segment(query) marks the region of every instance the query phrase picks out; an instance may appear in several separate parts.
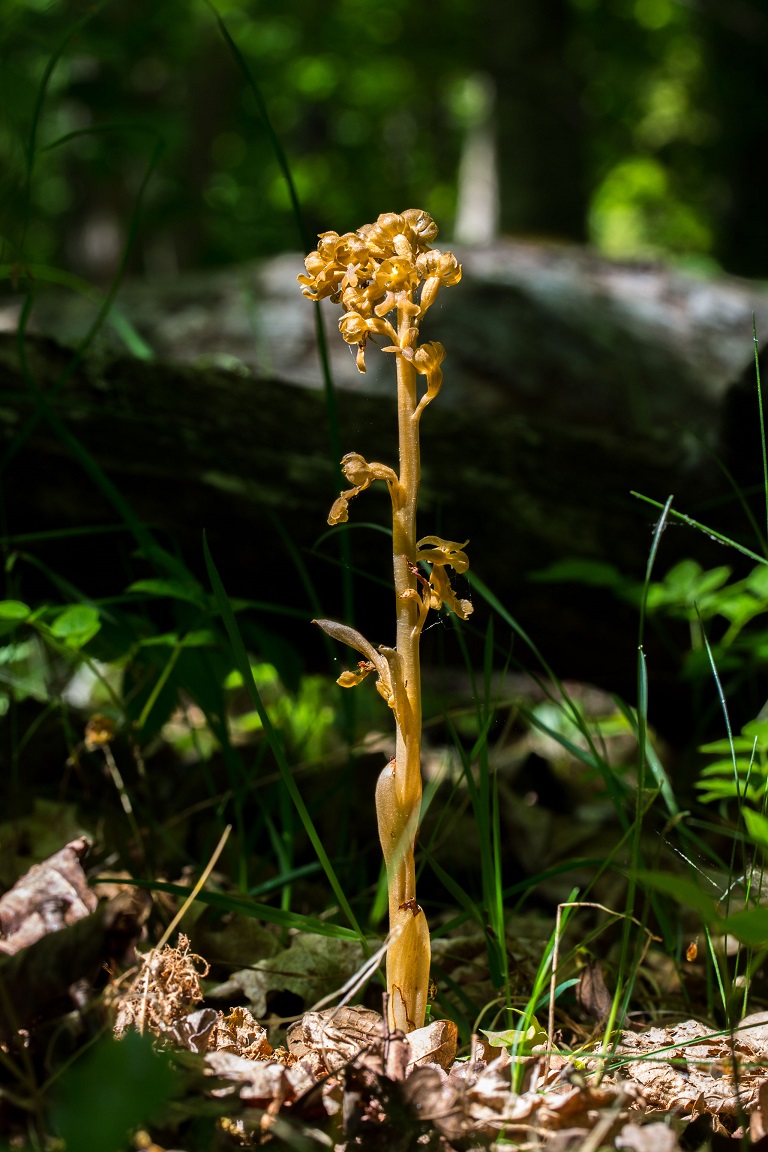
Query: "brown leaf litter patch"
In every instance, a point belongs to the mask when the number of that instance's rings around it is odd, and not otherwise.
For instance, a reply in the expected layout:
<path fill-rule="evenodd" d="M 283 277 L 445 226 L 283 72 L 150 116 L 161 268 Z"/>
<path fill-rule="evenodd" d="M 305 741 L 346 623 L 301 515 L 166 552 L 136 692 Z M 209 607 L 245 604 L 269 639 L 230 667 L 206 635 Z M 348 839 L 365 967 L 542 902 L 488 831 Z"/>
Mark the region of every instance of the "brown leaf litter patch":
<path fill-rule="evenodd" d="M 189 1015 L 192 1006 L 203 999 L 200 980 L 208 974 L 209 966 L 205 960 L 191 952 L 189 940 L 180 933 L 178 947 L 165 946 L 159 949 L 154 949 L 140 957 L 138 972 L 125 974 L 132 979 L 127 990 L 117 995 L 118 1004 L 114 1027 L 115 1035 L 120 1036 L 133 1026 L 141 1033 L 148 1030 L 159 1036 L 172 1031 L 174 1024 Z"/>
<path fill-rule="evenodd" d="M 97 897 L 88 885 L 81 863 L 90 846 L 84 837 L 72 841 L 47 860 L 30 868 L 0 899 L 0 953 L 11 955 L 32 944 L 46 935 L 70 925 L 92 913 L 98 904 Z"/>
<path fill-rule="evenodd" d="M 476 1043 L 470 1059 L 456 1060 L 457 1028 L 450 1021 L 436 1021 L 408 1035 L 389 1030 L 378 1011 L 350 1006 L 308 1012 L 288 1028 L 285 1047 L 274 1048 L 251 1005 L 224 1012 L 203 1005 L 203 982 L 209 966 L 185 938 L 137 957 L 133 949 L 147 912 L 146 897 L 125 891 L 98 906 L 81 867 L 88 843 L 78 838 L 42 864 L 34 866 L 0 900 L 0 1046 L 8 1053 L 22 1044 L 35 1051 L 62 1013 L 91 1003 L 97 979 L 104 980 L 104 965 L 134 964 L 106 990 L 118 1036 L 133 1028 L 154 1035 L 159 1044 L 203 1064 L 209 1093 L 227 1112 L 221 1131 L 234 1146 L 249 1147 L 279 1143 L 292 1132 L 339 1152 L 361 1148 L 397 1152 L 417 1146 L 442 1152 L 512 1144 L 517 1148 L 559 1152 L 613 1148 L 627 1152 L 679 1152 L 678 1136 L 691 1121 L 706 1119 L 715 1132 L 759 1142 L 768 1139 L 768 1013 L 747 1017 L 733 1036 L 716 1034 L 695 1020 L 641 1032 L 623 1031 L 609 1051 L 596 1046 L 570 1059 L 536 1049 L 533 1055 L 513 1059 L 509 1053 Z"/>
<path fill-rule="evenodd" d="M 607 1079 L 617 1084 L 632 1083 L 639 1088 L 648 1107 L 691 1117 L 706 1113 L 718 1117 L 742 1118 L 757 1106 L 760 1087 L 768 1080 L 765 1047 L 750 1028 L 736 1030 L 733 1036 L 716 1034 L 694 1019 L 666 1028 L 650 1028 L 640 1033 L 621 1032 L 618 1044 L 612 1047 L 608 1066 L 613 1068 Z M 597 1069 L 599 1062 L 592 1059 L 585 1061 L 585 1068 Z"/>
<path fill-rule="evenodd" d="M 513 1140 L 518 1148 L 543 1148 L 556 1152 L 581 1146 L 622 1148 L 632 1152 L 674 1152 L 678 1147 L 676 1133 L 658 1121 L 659 1095 L 646 1094 L 644 1082 L 616 1069 L 601 1082 L 574 1082 L 564 1057 L 525 1057 L 521 1091 L 512 1091 L 513 1060 L 505 1049 L 496 1059 L 486 1060 L 478 1044 L 471 1060 L 456 1060 L 457 1028 L 451 1021 L 436 1021 L 408 1035 L 390 1031 L 379 1013 L 367 1008 L 345 1006 L 306 1014 L 287 1029 L 286 1048 L 272 1049 L 266 1031 L 245 1007 L 227 1013 L 199 1006 L 205 965 L 182 936 L 178 946 L 148 953 L 117 1007 L 117 1031 L 142 1025 L 167 1044 L 200 1054 L 212 1079 L 211 1094 L 228 1103 L 227 1134 L 243 1148 L 265 1144 L 289 1127 L 324 1132 L 338 1152 L 358 1147 L 385 1152 L 418 1145 L 446 1152 L 456 1148 L 490 1146 L 500 1139 Z M 639 1057 L 622 1065 L 646 1064 L 628 1040 L 626 1054 Z M 721 1047 L 709 1045 L 707 1059 L 723 1056 Z M 690 1058 L 695 1063 L 703 1053 L 696 1051 Z M 688 1031 L 679 1043 L 695 1035 Z"/>
<path fill-rule="evenodd" d="M 85 1005 L 101 972 L 115 962 L 132 962 L 134 946 L 148 912 L 148 898 L 132 890 L 99 905 L 80 864 L 91 845 L 83 838 L 77 838 L 44 862 L 32 866 L 0 899 L 0 1039 L 11 1043 L 21 1030 L 33 1025 L 39 1028 L 60 1012 Z"/>

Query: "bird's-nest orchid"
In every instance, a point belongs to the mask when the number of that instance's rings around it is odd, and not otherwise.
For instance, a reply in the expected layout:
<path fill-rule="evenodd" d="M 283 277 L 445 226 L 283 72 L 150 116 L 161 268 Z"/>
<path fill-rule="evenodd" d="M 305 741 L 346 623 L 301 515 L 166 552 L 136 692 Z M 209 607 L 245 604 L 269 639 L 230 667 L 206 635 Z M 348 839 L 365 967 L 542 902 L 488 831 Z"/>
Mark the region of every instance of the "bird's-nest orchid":
<path fill-rule="evenodd" d="M 382 337 L 388 342 L 381 350 L 393 354 L 396 362 L 399 442 L 399 472 L 382 463 L 368 463 L 358 452 L 347 453 L 340 465 L 350 488 L 340 493 L 327 519 L 331 525 L 347 522 L 349 502 L 379 479 L 387 484 L 392 503 L 393 557 L 396 612 L 396 646 L 375 648 L 356 630 L 330 620 L 315 621 L 329 635 L 360 653 L 356 670 L 343 672 L 336 683 L 352 688 L 374 673 L 378 690 L 395 714 L 396 754 L 379 775 L 376 791 L 377 821 L 388 877 L 390 940 L 387 957 L 390 1026 L 408 1033 L 424 1024 L 429 983 L 430 945 L 425 915 L 416 901 L 414 852 L 422 794 L 420 757 L 421 729 L 420 637 L 429 611 L 447 607 L 463 620 L 471 614 L 472 604 L 456 595 L 445 569 L 464 574 L 469 564 L 463 545 L 431 535 L 417 540 L 416 513 L 420 474 L 420 416 L 442 389 L 445 349 L 439 342 L 419 343 L 421 321 L 441 290 L 461 280 L 461 267 L 453 254 L 429 247 L 439 230 L 429 214 L 417 209 L 387 214 L 349 234 L 321 233 L 318 248 L 305 259 L 306 274 L 298 277 L 304 296 L 315 302 L 328 297 L 344 309 L 338 325 L 343 339 L 355 348 L 358 371 L 364 372 L 367 341 Z"/>

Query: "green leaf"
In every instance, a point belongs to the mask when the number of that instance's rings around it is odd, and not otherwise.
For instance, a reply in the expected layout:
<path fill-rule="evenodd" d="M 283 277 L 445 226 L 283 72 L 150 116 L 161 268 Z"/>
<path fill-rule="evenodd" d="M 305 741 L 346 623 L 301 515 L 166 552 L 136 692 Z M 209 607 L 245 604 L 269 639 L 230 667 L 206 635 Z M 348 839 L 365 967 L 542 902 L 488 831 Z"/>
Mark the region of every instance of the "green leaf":
<path fill-rule="evenodd" d="M 531 573 L 528 578 L 533 582 L 552 583 L 571 582 L 598 587 L 614 587 L 624 581 L 616 567 L 610 563 L 582 558 L 570 558 L 555 563 L 544 569 Z"/>
<path fill-rule="evenodd" d="M 731 751 L 731 742 L 727 739 L 723 739 L 699 746 L 699 752 L 709 754 L 722 754 L 729 755 Z M 736 752 L 742 752 L 751 753 L 754 741 L 745 738 L 737 737 L 732 740 L 733 748 Z"/>
<path fill-rule="evenodd" d="M 215 633 L 208 629 L 202 629 L 180 635 L 176 633 L 165 633 L 143 639 L 139 642 L 141 647 L 175 647 L 180 646 L 186 648 L 212 646 L 219 643 Z"/>
<path fill-rule="evenodd" d="M 768 849 L 768 818 L 761 813 L 745 807 L 742 812 L 748 833 L 751 839 L 762 848 Z"/>
<path fill-rule="evenodd" d="M 684 560 L 670 570 L 662 581 L 649 585 L 648 608 L 654 610 L 664 607 L 672 611 L 678 611 L 691 618 L 694 604 L 698 605 L 700 614 L 705 618 L 721 610 L 721 603 L 731 594 L 726 590 L 719 591 L 731 575 L 731 569 L 724 566 L 704 572 L 698 563 L 692 560 Z"/>
<path fill-rule="evenodd" d="M 705 892 L 694 881 L 682 876 L 647 870 L 638 870 L 635 874 L 638 883 L 660 893 L 670 896 L 683 905 L 694 909 L 699 912 L 706 923 L 719 919 L 715 903 L 715 896 Z"/>
<path fill-rule="evenodd" d="M 699 799 L 701 803 L 709 803 L 718 801 L 738 798 L 749 803 L 758 803 L 763 793 L 763 787 L 741 786 L 737 792 L 734 781 L 717 780 L 695 785 L 701 792 Z"/>
<path fill-rule="evenodd" d="M 119 1152 L 126 1146 L 129 1132 L 164 1108 L 179 1082 L 166 1054 L 155 1052 L 153 1038 L 129 1032 L 121 1041 L 104 1037 L 67 1067 L 57 1084 L 52 1114 L 55 1127 L 68 1149 L 97 1149 L 101 1152 Z"/>
<path fill-rule="evenodd" d="M 0 601 L 0 619 L 5 620 L 20 621 L 29 617 L 31 610 L 25 603 L 15 600 Z"/>
<path fill-rule="evenodd" d="M 700 776 L 704 777 L 724 776 L 734 780 L 734 764 L 732 759 L 723 759 L 710 764 L 701 769 Z M 750 769 L 750 761 L 743 758 L 736 758 L 736 770 L 740 778 L 752 774 L 757 775 L 760 771 L 759 765 L 753 763 Z"/>
<path fill-rule="evenodd" d="M 199 607 L 204 606 L 206 598 L 202 589 L 193 583 L 180 580 L 156 578 L 150 578 L 133 582 L 126 591 L 146 594 L 155 597 L 160 597 L 180 600 L 192 603 Z"/>
<path fill-rule="evenodd" d="M 535 1045 L 546 1044 L 548 1039 L 546 1032 L 538 1022 L 534 1015 L 530 1020 L 530 1026 L 524 1031 L 520 1029 L 512 1029 L 496 1032 L 480 1029 L 492 1047 L 498 1047 L 515 1050 L 518 1055 L 524 1055 L 530 1052 Z"/>
<path fill-rule="evenodd" d="M 719 600 L 716 605 L 716 611 L 733 624 L 744 624 L 755 616 L 766 610 L 766 605 L 758 601 L 748 593 L 738 593 Z"/>
<path fill-rule="evenodd" d="M 668 589 L 673 590 L 678 594 L 685 595 L 690 593 L 696 588 L 698 580 L 702 573 L 702 569 L 698 562 L 691 559 L 687 559 L 680 562 L 667 572 L 663 583 Z"/>
<path fill-rule="evenodd" d="M 721 926 L 725 931 L 749 947 L 760 948 L 768 946 L 768 908 L 762 907 L 754 907 L 733 914 L 722 921 Z"/>
<path fill-rule="evenodd" d="M 745 583 L 748 589 L 757 597 L 768 600 L 768 568 L 761 566 L 754 569 L 746 578 Z"/>
<path fill-rule="evenodd" d="M 724 566 L 703 573 L 696 586 L 696 596 L 698 600 L 706 596 L 712 596 L 716 602 L 717 597 L 713 595 L 718 589 L 719 591 L 731 575 L 731 568 Z M 727 589 L 723 589 L 723 594 L 728 594 Z"/>
<path fill-rule="evenodd" d="M 97 634 L 101 626 L 98 609 L 92 605 L 84 604 L 78 604 L 66 608 L 57 616 L 49 627 L 50 634 L 63 641 L 68 647 L 75 648 L 83 647 L 91 638 Z"/>
<path fill-rule="evenodd" d="M 757 740 L 758 747 L 762 749 L 768 746 L 768 720 L 755 719 L 745 724 L 742 730 L 743 737 L 747 739 L 749 743 L 749 748 L 751 752 L 754 741 Z"/>
<path fill-rule="evenodd" d="M 31 613 L 31 609 L 21 601 L 13 600 L 0 601 L 0 636 L 3 636 L 11 632 L 21 623 L 29 619 Z"/>

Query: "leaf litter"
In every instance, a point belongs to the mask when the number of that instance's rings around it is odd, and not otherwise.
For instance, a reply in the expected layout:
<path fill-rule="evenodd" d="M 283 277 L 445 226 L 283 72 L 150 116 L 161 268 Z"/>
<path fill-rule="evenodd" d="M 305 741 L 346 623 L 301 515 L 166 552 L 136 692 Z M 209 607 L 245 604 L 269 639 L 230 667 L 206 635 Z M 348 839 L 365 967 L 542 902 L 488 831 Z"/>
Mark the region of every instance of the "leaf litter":
<path fill-rule="evenodd" d="M 250 971 L 261 983 L 247 984 L 242 973 L 212 991 L 237 994 L 250 1001 L 225 1010 L 213 1006 L 204 985 L 210 967 L 181 933 L 177 944 L 136 952 L 147 913 L 147 898 L 125 888 L 98 904 L 81 865 L 89 844 L 81 836 L 26 873 L 0 900 L 0 1055 L 9 1061 L 45 1042 L 67 999 L 69 1014 L 82 1018 L 98 1002 L 116 1038 L 142 1032 L 181 1063 L 192 1061 L 199 1072 L 193 1091 L 215 1103 L 221 1147 L 288 1147 L 298 1139 L 306 1148 L 464 1151 L 473 1147 L 595 1151 L 610 1148 L 635 1152 L 678 1152 L 687 1126 L 705 1117 L 713 1132 L 758 1143 L 768 1135 L 768 1014 L 748 1016 L 733 1035 L 715 1033 L 698 1021 L 619 1032 L 605 1050 L 595 1042 L 569 1058 L 540 1044 L 520 1056 L 490 1032 L 488 1044 L 476 1037 L 469 1054 L 457 1054 L 458 1030 L 452 1021 L 434 1020 L 408 1035 L 390 1029 L 381 1013 L 367 1007 L 346 1004 L 304 1012 L 286 1028 L 284 1045 L 273 1046 L 268 1028 L 251 1009 L 258 1004 L 266 1012 L 268 990 L 285 984 L 313 994 L 324 992 L 334 969 L 344 977 L 360 946 L 344 951 L 343 942 L 296 935 L 289 947 Z M 606 1004 L 599 973 L 594 968 L 582 983 L 581 995 L 602 1016 Z M 164 1151 L 143 1128 L 135 1136 L 135 1146 Z M 110 976 L 99 1001 L 95 998 L 106 966 Z"/>

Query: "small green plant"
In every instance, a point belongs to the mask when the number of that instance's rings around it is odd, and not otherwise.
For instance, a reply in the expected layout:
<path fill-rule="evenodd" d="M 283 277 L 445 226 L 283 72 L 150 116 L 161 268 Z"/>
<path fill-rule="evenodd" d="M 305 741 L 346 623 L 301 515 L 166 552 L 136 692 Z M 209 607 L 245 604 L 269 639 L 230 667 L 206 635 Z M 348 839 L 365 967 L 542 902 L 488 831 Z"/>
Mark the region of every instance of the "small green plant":
<path fill-rule="evenodd" d="M 703 767 L 696 786 L 704 803 L 737 800 L 742 814 L 746 816 L 745 804 L 761 809 L 765 806 L 768 789 L 768 720 L 759 716 L 742 727 L 740 736 L 709 743 L 700 747 L 701 753 L 718 755 L 717 759 Z"/>
<path fill-rule="evenodd" d="M 726 621 L 728 626 L 719 639 L 717 644 L 725 650 L 734 645 L 747 625 L 754 619 L 768 611 L 768 568 L 764 562 L 752 569 L 745 578 L 729 582 L 732 570 L 727 565 L 705 570 L 693 559 L 678 562 L 661 581 L 652 583 L 648 589 L 648 613 L 664 612 L 671 616 L 686 619 L 691 630 L 691 648 L 693 652 L 703 648 L 702 623 L 717 618 Z M 754 633 L 742 639 L 742 647 L 753 648 L 757 646 Z M 759 634 L 759 643 L 765 642 L 765 631 Z"/>
<path fill-rule="evenodd" d="M 304 295 L 314 302 L 329 297 L 345 309 L 338 326 L 346 343 L 357 347 L 357 370 L 364 372 L 367 339 L 380 335 L 390 342 L 383 350 L 396 358 L 400 474 L 385 464 L 368 462 L 355 451 L 344 456 L 340 466 L 351 487 L 340 494 L 327 517 L 331 526 L 348 521 L 348 502 L 378 479 L 386 483 L 391 497 L 394 583 L 396 603 L 396 646 L 374 648 L 358 631 L 327 619 L 315 621 L 327 634 L 355 649 L 363 657 L 356 671 L 346 671 L 336 681 L 343 687 L 353 687 L 374 671 L 378 690 L 395 714 L 396 755 L 380 774 L 376 790 L 378 830 L 387 869 L 390 935 L 387 963 L 390 1026 L 409 1032 L 424 1024 L 429 981 L 430 941 L 425 916 L 416 900 L 414 850 L 422 795 L 420 756 L 421 734 L 420 638 L 429 610 L 447 606 L 465 620 L 473 609 L 469 601 L 457 598 L 445 570 L 448 566 L 463 574 L 469 563 L 463 545 L 431 535 L 417 540 L 416 515 L 420 476 L 420 422 L 423 412 L 441 390 L 445 350 L 439 342 L 418 344 L 420 323 L 442 287 L 458 284 L 462 271 L 453 254 L 429 248 L 439 229 L 427 213 L 413 208 L 400 214 L 387 213 L 351 234 L 321 233 L 319 247 L 305 258 L 307 274 L 298 277 Z M 426 389 L 419 396 L 418 376 L 425 377 Z M 421 565 L 429 565 L 428 577 Z"/>

